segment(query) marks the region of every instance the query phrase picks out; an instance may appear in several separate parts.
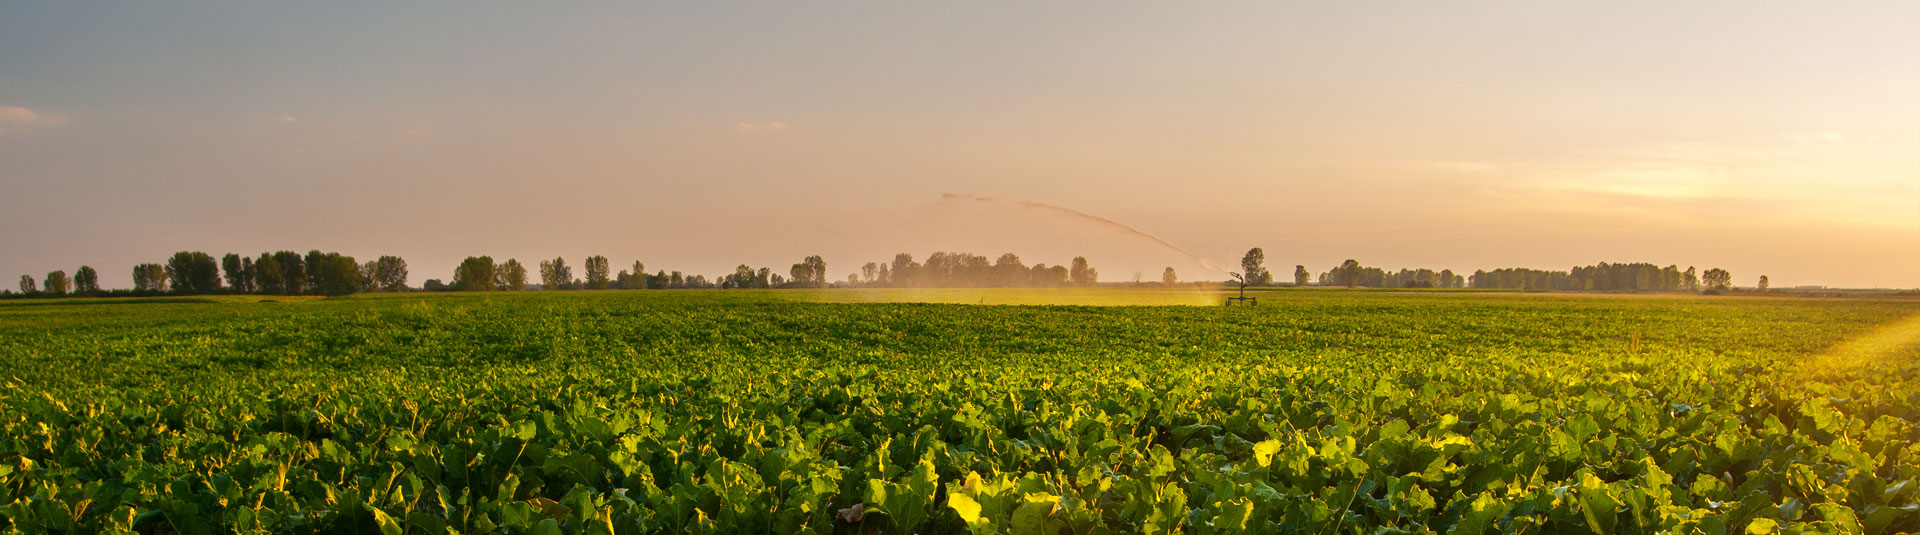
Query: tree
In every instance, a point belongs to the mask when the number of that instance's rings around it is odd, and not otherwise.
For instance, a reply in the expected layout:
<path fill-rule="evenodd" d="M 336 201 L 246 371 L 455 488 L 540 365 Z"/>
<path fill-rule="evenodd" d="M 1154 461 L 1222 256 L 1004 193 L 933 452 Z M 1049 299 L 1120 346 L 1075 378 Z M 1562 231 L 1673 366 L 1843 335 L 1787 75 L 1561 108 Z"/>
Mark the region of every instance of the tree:
<path fill-rule="evenodd" d="M 1090 266 L 1084 257 L 1075 257 L 1071 262 L 1071 268 L 1069 268 L 1069 280 L 1076 285 L 1092 285 L 1097 283 L 1098 279 L 1098 274 L 1096 270 Z"/>
<path fill-rule="evenodd" d="M 1688 291 L 1698 291 L 1700 283 L 1694 266 L 1689 266 L 1683 274 L 1683 284 Z"/>
<path fill-rule="evenodd" d="M 542 262 L 542 280 L 543 288 L 549 290 L 556 290 L 571 289 L 574 280 L 570 268 L 564 263 L 564 259 L 559 256 L 552 260 Z"/>
<path fill-rule="evenodd" d="M 624 288 L 631 289 L 647 289 L 651 286 L 648 282 L 644 264 L 637 259 L 632 266 L 632 277 L 638 283 L 631 286 L 627 285 L 623 285 Z M 663 280 L 661 284 L 663 286 L 667 283 Z"/>
<path fill-rule="evenodd" d="M 808 255 L 803 261 L 809 268 L 809 278 L 806 282 L 811 284 L 816 287 L 825 287 L 827 282 L 827 266 L 822 256 L 818 255 Z"/>
<path fill-rule="evenodd" d="M 878 274 L 878 265 L 874 262 L 868 262 L 862 266 L 861 273 L 866 283 L 871 284 L 876 282 L 876 277 Z"/>
<path fill-rule="evenodd" d="M 75 293 L 93 293 L 99 291 L 97 272 L 89 266 L 81 266 L 75 273 L 72 278 Z"/>
<path fill-rule="evenodd" d="M 610 269 L 608 261 L 604 256 L 596 255 L 587 258 L 584 265 L 586 277 L 586 288 L 593 290 L 603 290 L 608 288 L 610 279 Z"/>
<path fill-rule="evenodd" d="M 742 264 L 737 266 L 732 274 L 725 276 L 723 286 L 727 288 L 741 289 L 753 287 L 753 283 L 756 276 L 754 269 L 746 264 Z"/>
<path fill-rule="evenodd" d="M 35 279 L 29 275 L 22 274 L 20 278 L 19 285 L 22 293 L 34 293 L 38 291 Z"/>
<path fill-rule="evenodd" d="M 1758 290 L 1762 291 L 1766 291 L 1769 286 L 1769 278 L 1763 274 L 1759 279 L 1757 285 Z"/>
<path fill-rule="evenodd" d="M 323 295 L 345 295 L 357 292 L 366 286 L 365 277 L 361 272 L 361 266 L 353 257 L 342 255 L 336 252 L 324 252 L 311 249 L 303 259 L 307 272 L 310 288 L 316 293 Z"/>
<path fill-rule="evenodd" d="M 202 252 L 181 251 L 176 253 L 169 259 L 165 267 L 167 279 L 176 293 L 197 294 L 209 294 L 219 289 L 220 281 L 218 265 L 210 255 Z"/>
<path fill-rule="evenodd" d="M 308 291 L 310 278 L 302 255 L 292 251 L 280 251 L 271 254 L 271 259 L 278 267 L 278 277 L 280 293 L 287 295 L 303 295 Z M 257 261 L 255 269 L 261 269 Z"/>
<path fill-rule="evenodd" d="M 1310 274 L 1303 265 L 1296 265 L 1296 269 L 1294 273 L 1294 282 L 1295 286 L 1306 286 L 1309 284 L 1311 275 Z"/>
<path fill-rule="evenodd" d="M 133 269 L 133 275 L 134 290 L 138 292 L 146 292 L 163 291 L 166 280 L 163 266 L 149 263 L 136 265 Z"/>
<path fill-rule="evenodd" d="M 1337 270 L 1339 275 L 1336 279 L 1346 287 L 1351 288 L 1360 284 L 1362 267 L 1355 259 L 1347 259 Z"/>
<path fill-rule="evenodd" d="M 1731 284 L 1731 276 L 1729 272 L 1723 269 L 1717 268 L 1712 268 L 1703 273 L 1701 279 L 1705 286 L 1710 290 L 1726 290 L 1730 288 Z"/>
<path fill-rule="evenodd" d="M 823 258 L 817 255 L 811 255 L 804 258 L 802 262 L 793 264 L 789 269 L 790 280 L 797 285 L 817 287 L 825 287 L 827 282 L 826 265 Z"/>
<path fill-rule="evenodd" d="M 401 257 L 393 256 L 381 256 L 373 263 L 374 267 L 372 272 L 367 275 L 374 281 L 373 285 L 380 290 L 395 292 L 407 290 L 408 269 L 406 263 Z"/>
<path fill-rule="evenodd" d="M 453 278 L 452 288 L 456 291 L 492 291 L 496 288 L 495 266 L 490 256 L 466 257 L 457 268 Z"/>
<path fill-rule="evenodd" d="M 919 266 L 908 253 L 898 253 L 891 264 L 891 271 L 889 280 L 892 286 L 905 287 L 914 285 L 917 281 L 917 273 Z"/>
<path fill-rule="evenodd" d="M 253 278 L 248 259 L 233 253 L 227 253 L 221 257 L 221 267 L 224 272 L 224 277 L 228 288 L 236 292 L 249 293 L 253 291 Z"/>
<path fill-rule="evenodd" d="M 277 257 L 270 253 L 263 253 L 254 263 L 253 273 L 254 277 L 254 288 L 259 292 L 265 294 L 279 294 L 284 292 L 284 271 L 280 265 Z"/>
<path fill-rule="evenodd" d="M 1018 256 L 1012 253 L 1003 253 L 995 261 L 991 268 L 990 284 L 999 287 L 1016 287 L 1029 285 L 1032 277 L 1030 271 Z"/>
<path fill-rule="evenodd" d="M 71 282 L 65 272 L 60 270 L 56 270 L 47 274 L 43 282 L 43 289 L 48 293 L 56 295 L 63 295 L 68 293 L 71 288 Z"/>
<path fill-rule="evenodd" d="M 1262 248 L 1254 247 L 1245 254 L 1241 264 L 1243 278 L 1248 285 L 1259 286 L 1271 285 L 1272 280 L 1270 272 L 1263 267 L 1264 259 L 1264 252 Z"/>
<path fill-rule="evenodd" d="M 795 283 L 802 284 L 809 284 L 808 278 L 812 272 L 812 267 L 803 262 L 792 264 L 789 271 L 789 275 Z"/>
<path fill-rule="evenodd" d="M 381 290 L 377 275 L 379 270 L 379 265 L 377 260 L 370 260 L 363 263 L 359 266 L 359 271 L 362 283 L 360 291 L 369 293 L 376 292 Z"/>
<path fill-rule="evenodd" d="M 1162 281 L 1165 285 L 1170 286 L 1177 284 L 1178 279 L 1174 268 L 1170 266 L 1165 268 L 1162 275 Z"/>

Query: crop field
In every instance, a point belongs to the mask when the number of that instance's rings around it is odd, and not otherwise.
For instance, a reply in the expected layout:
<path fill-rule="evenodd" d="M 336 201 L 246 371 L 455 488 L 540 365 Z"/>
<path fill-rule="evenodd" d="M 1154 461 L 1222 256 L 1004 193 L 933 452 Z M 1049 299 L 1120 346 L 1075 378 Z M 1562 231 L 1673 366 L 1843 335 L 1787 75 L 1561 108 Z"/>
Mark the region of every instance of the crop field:
<path fill-rule="evenodd" d="M 1677 297 L 1565 297 L 1453 293 L 1267 292 L 1258 307 L 1218 307 L 1219 294 L 1057 290 L 922 293 L 695 291 L 365 295 L 326 299 L 17 300 L 0 306 L 0 533 L 380 533 L 384 534 L 777 533 L 1871 533 L 1920 532 L 1920 301 Z"/>

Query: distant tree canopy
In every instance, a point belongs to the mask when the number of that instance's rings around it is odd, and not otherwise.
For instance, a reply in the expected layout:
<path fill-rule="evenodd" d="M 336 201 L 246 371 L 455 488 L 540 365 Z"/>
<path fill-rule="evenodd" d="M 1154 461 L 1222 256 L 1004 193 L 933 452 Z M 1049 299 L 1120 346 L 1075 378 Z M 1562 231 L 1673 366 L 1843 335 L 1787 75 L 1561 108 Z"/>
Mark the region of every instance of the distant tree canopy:
<path fill-rule="evenodd" d="M 168 292 L 185 295 L 243 293 L 342 295 L 377 289 L 405 290 L 405 263 L 397 257 L 387 256 L 377 261 L 359 264 L 351 257 L 332 252 L 313 250 L 304 255 L 290 251 L 263 253 L 256 259 L 229 253 L 217 258 L 204 252 L 183 251 L 173 254 L 163 263 L 145 263 L 134 266 L 131 271 L 133 289 L 129 290 L 104 290 L 99 287 L 99 273 L 92 266 L 80 266 L 70 277 L 65 271 L 55 271 L 41 284 L 36 285 L 31 275 L 21 277 L 22 294 L 135 295 Z"/>
<path fill-rule="evenodd" d="M 133 268 L 132 277 L 135 292 L 156 292 L 165 290 L 166 278 L 164 267 L 159 264 L 149 264 L 139 264 Z"/>
<path fill-rule="evenodd" d="M 814 287 L 811 282 L 812 272 L 812 267 L 804 263 L 795 263 L 790 267 L 788 280 L 792 281 L 792 285 L 798 287 Z"/>
<path fill-rule="evenodd" d="M 252 271 L 252 261 L 237 254 L 229 253 L 222 256 L 221 265 L 228 288 L 238 292 L 249 293 L 253 291 L 254 283 Z"/>
<path fill-rule="evenodd" d="M 1705 271 L 1701 276 L 1703 284 L 1709 289 L 1723 291 L 1731 288 L 1732 280 L 1730 273 L 1726 270 L 1718 268 L 1714 268 Z"/>
<path fill-rule="evenodd" d="M 1325 278 L 1329 283 L 1348 287 L 1354 287 L 1363 285 L 1363 278 L 1364 274 L 1362 266 L 1355 259 L 1348 259 L 1339 266 L 1334 268 L 1327 273 Z"/>
<path fill-rule="evenodd" d="M 304 257 L 292 251 L 281 251 L 268 254 L 263 253 L 263 257 L 270 260 L 277 267 L 270 276 L 277 284 L 278 292 L 269 293 L 282 293 L 286 295 L 304 295 L 307 291 L 310 279 L 305 264 Z M 256 262 L 256 268 L 263 262 Z M 261 273 L 265 275 L 265 269 Z"/>
<path fill-rule="evenodd" d="M 216 261 L 207 253 L 182 251 L 173 255 L 165 264 L 166 276 L 174 292 L 188 294 L 206 294 L 213 293 L 220 288 L 219 270 Z"/>
<path fill-rule="evenodd" d="M 911 253 L 897 253 L 890 263 L 869 262 L 863 265 L 860 272 L 849 278 L 847 284 L 880 287 L 919 288 L 1038 287 L 1053 287 L 1096 284 L 1099 272 L 1083 258 L 1075 258 L 1071 266 L 1025 265 L 1018 255 L 1005 253 L 990 261 L 988 257 L 971 253 L 935 252 L 923 263 L 917 262 Z M 793 273 L 810 273 L 815 271 L 800 269 L 803 263 L 794 265 Z M 813 278 L 795 278 L 796 283 L 816 284 Z M 825 266 L 823 262 L 813 268 L 824 274 Z M 807 257 L 811 262 L 818 257 Z"/>
<path fill-rule="evenodd" d="M 737 289 L 764 289 L 773 287 L 772 271 L 764 267 L 756 269 L 744 263 L 736 267 L 733 273 L 723 276 L 720 284 L 720 288 Z"/>
<path fill-rule="evenodd" d="M 456 269 L 453 279 L 453 290 L 458 291 L 491 291 L 496 289 L 496 283 L 495 266 L 491 257 L 487 256 L 467 257 Z"/>
<path fill-rule="evenodd" d="M 791 285 L 801 287 L 825 287 L 828 283 L 825 259 L 818 255 L 811 255 L 804 258 L 802 262 L 793 264 L 789 272 Z"/>
<path fill-rule="evenodd" d="M 584 266 L 586 278 L 585 288 L 592 290 L 603 290 L 608 289 L 610 282 L 610 267 L 607 257 L 597 255 L 588 257 L 585 261 Z"/>
<path fill-rule="evenodd" d="M 563 290 L 575 288 L 571 268 L 565 264 L 564 258 L 557 257 L 549 261 L 542 261 L 540 269 L 543 290 Z"/>
<path fill-rule="evenodd" d="M 528 285 L 527 273 L 523 265 L 515 259 L 510 259 L 496 267 L 495 275 L 497 284 L 502 288 L 509 291 L 524 291 Z"/>
<path fill-rule="evenodd" d="M 47 274 L 43 282 L 43 291 L 56 295 L 64 295 L 70 292 L 71 288 L 71 282 L 66 273 L 60 269 Z"/>
<path fill-rule="evenodd" d="M 391 292 L 405 291 L 407 287 L 408 271 L 406 262 L 400 256 L 380 256 L 374 263 L 372 271 L 362 274 L 367 276 L 371 282 L 370 286 L 376 289 Z"/>
<path fill-rule="evenodd" d="M 85 293 L 89 294 L 99 292 L 98 279 L 98 274 L 92 267 L 83 265 L 77 270 L 73 276 L 74 291 L 77 293 Z"/>
<path fill-rule="evenodd" d="M 1069 274 L 1070 280 L 1073 284 L 1087 286 L 1097 284 L 1098 280 L 1098 273 L 1096 269 L 1092 268 L 1084 257 L 1075 257 L 1072 261 L 1069 270 Z"/>
<path fill-rule="evenodd" d="M 1387 271 L 1383 269 L 1363 266 L 1356 260 L 1349 259 L 1319 276 L 1319 283 L 1323 285 L 1384 288 L 1457 288 L 1465 285 L 1465 279 L 1446 269 L 1436 271 L 1429 269 L 1401 269 L 1397 271 Z M 1296 266 L 1295 283 L 1304 286 L 1309 275 L 1303 266 Z"/>
<path fill-rule="evenodd" d="M 1468 280 L 1468 286 L 1474 288 L 1576 291 L 1680 291 L 1693 289 L 1687 275 L 1676 266 L 1661 267 L 1648 263 L 1621 263 L 1611 264 L 1603 262 L 1593 266 L 1578 266 L 1566 271 L 1555 271 L 1520 268 L 1508 268 L 1489 271 L 1476 271 Z"/>
<path fill-rule="evenodd" d="M 664 272 L 659 277 L 659 281 L 650 280 L 656 278 L 648 276 L 643 262 L 636 260 L 632 265 L 631 270 L 622 270 L 617 279 L 618 286 L 623 289 L 640 290 L 652 288 L 665 288 L 667 283 Z"/>
<path fill-rule="evenodd" d="M 1243 257 L 1241 262 L 1242 274 L 1247 285 L 1264 286 L 1272 284 L 1272 275 L 1263 265 L 1265 256 L 1262 248 L 1256 247 L 1249 250 Z"/>
<path fill-rule="evenodd" d="M 357 292 L 364 288 L 363 276 L 360 270 L 360 264 L 352 257 L 342 255 L 336 252 L 324 252 L 313 250 L 308 253 L 304 259 L 312 289 L 316 293 L 323 295 L 345 295 Z"/>
<path fill-rule="evenodd" d="M 539 262 L 541 282 L 544 289 L 817 288 L 829 286 L 930 287 L 1047 287 L 1098 285 L 1099 273 L 1084 257 L 1073 257 L 1067 265 L 1027 264 L 1017 255 L 1007 252 L 994 259 L 970 253 L 935 252 L 922 263 L 908 253 L 899 253 L 889 262 L 867 262 L 841 282 L 828 279 L 825 258 L 813 254 L 792 265 L 784 276 L 768 268 L 741 264 L 732 272 L 712 278 L 662 270 L 650 275 L 639 260 L 613 278 L 607 257 L 598 255 L 585 258 L 586 281 L 576 280 L 562 257 Z M 186 294 L 240 293 L 344 295 L 361 291 L 407 291 L 407 262 L 394 255 L 362 263 L 340 253 L 312 250 L 304 254 L 284 250 L 248 257 L 230 253 L 217 258 L 198 251 L 179 251 L 160 264 L 139 264 L 132 269 L 134 291 Z M 1392 272 L 1350 259 L 1319 275 L 1318 284 L 1370 288 L 1475 288 L 1573 291 L 1659 291 L 1726 290 L 1732 287 L 1731 275 L 1724 269 L 1697 270 L 1643 263 L 1602 263 L 1561 271 L 1515 268 L 1476 271 L 1469 277 L 1444 269 L 1400 269 Z M 473 291 L 528 289 L 528 271 L 514 258 L 495 265 L 490 256 L 468 257 L 456 268 L 451 285 L 430 279 L 425 289 Z M 20 294 L 59 294 L 102 295 L 95 269 L 83 265 L 71 275 L 55 270 L 38 282 L 30 275 L 20 276 Z M 1241 268 L 1251 284 L 1273 284 L 1263 249 L 1255 247 L 1242 256 Z M 1307 285 L 1313 278 L 1304 265 L 1295 265 L 1293 284 Z M 1161 273 L 1161 283 L 1174 286 L 1180 280 L 1171 265 Z M 1768 289 L 1769 278 L 1760 276 L 1757 288 Z M 1140 284 L 1145 274 L 1135 271 L 1134 284 Z"/>

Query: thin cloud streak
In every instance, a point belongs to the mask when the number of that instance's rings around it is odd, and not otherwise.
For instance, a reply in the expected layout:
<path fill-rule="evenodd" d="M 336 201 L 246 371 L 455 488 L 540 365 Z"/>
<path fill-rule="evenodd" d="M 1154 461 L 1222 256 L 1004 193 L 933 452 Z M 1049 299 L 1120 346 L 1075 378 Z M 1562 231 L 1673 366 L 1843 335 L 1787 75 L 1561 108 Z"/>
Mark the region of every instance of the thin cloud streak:
<path fill-rule="evenodd" d="M 64 125 L 68 122 L 65 116 L 42 113 L 26 107 L 18 106 L 0 106 L 0 133 L 5 133 L 10 130 L 25 130 L 37 127 L 47 127 Z"/>

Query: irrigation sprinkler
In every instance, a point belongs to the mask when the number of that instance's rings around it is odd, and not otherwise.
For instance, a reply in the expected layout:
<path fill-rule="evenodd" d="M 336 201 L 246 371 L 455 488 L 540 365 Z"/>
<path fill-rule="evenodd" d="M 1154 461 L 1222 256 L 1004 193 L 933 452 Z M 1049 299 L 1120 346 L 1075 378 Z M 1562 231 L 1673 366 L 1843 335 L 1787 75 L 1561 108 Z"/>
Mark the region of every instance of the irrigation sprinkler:
<path fill-rule="evenodd" d="M 1248 297 L 1244 294 L 1247 283 L 1244 277 L 1240 273 L 1229 273 L 1239 284 L 1239 295 L 1236 297 L 1226 297 L 1225 306 L 1234 306 L 1238 302 L 1246 306 L 1257 306 L 1257 297 Z"/>

